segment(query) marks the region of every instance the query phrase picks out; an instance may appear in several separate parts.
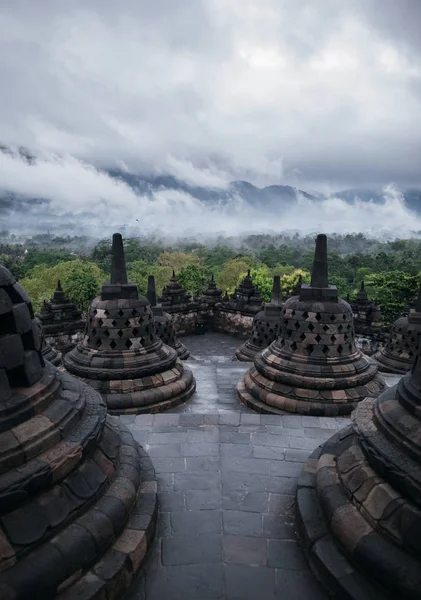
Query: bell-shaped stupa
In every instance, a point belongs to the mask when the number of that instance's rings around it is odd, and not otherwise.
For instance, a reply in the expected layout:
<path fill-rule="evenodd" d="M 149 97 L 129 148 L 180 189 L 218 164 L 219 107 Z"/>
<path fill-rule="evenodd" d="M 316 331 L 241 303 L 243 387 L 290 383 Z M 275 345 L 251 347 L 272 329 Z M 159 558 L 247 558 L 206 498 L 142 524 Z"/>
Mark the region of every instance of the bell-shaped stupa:
<path fill-rule="evenodd" d="M 39 331 L 28 296 L 7 270 L 0 265 L 0 598 L 5 600 L 90 599 L 120 600 L 141 566 L 154 532 L 157 509 L 156 481 L 151 460 L 117 418 L 107 415 L 105 402 L 94 389 L 42 359 Z"/>
<path fill-rule="evenodd" d="M 211 306 L 222 301 L 222 289 L 218 288 L 214 279 L 214 274 L 212 274 L 207 286 L 203 293 L 202 299 Z"/>
<path fill-rule="evenodd" d="M 61 353 L 69 352 L 82 338 L 85 327 L 85 321 L 82 317 L 81 312 L 74 303 L 69 301 L 63 291 L 60 280 L 58 280 L 56 289 L 50 301 L 44 301 L 40 312 L 37 316 L 41 321 L 47 344 L 50 344 Z"/>
<path fill-rule="evenodd" d="M 184 305 L 189 303 L 191 299 L 190 295 L 186 293 L 183 287 L 178 280 L 174 270 L 173 269 L 172 276 L 170 281 L 163 289 L 162 296 L 158 298 L 159 302 L 164 308 L 173 306 L 178 305 Z"/>
<path fill-rule="evenodd" d="M 128 413 L 154 412 L 166 410 L 187 400 L 195 391 L 195 381 L 190 370 L 184 368 L 174 349 L 167 346 L 158 337 L 151 307 L 146 297 L 139 296 L 136 284 L 128 282 L 127 277 L 122 238 L 120 234 L 113 234 L 111 282 L 103 284 L 101 295 L 94 299 L 89 310 L 84 340 L 63 358 L 64 365 L 68 371 L 81 378 L 102 394 L 107 404 L 108 411 L 115 414 Z"/>
<path fill-rule="evenodd" d="M 182 360 L 186 360 L 190 354 L 189 350 L 180 342 L 175 333 L 173 323 L 173 319 L 171 315 L 163 310 L 162 306 L 157 304 L 157 300 L 154 276 L 149 276 L 146 296 L 151 305 L 155 323 L 157 336 L 161 339 L 164 344 L 176 350 L 178 357 Z"/>
<path fill-rule="evenodd" d="M 353 600 L 385 600 L 389 599 L 410 600 L 421 599 L 421 358 L 418 344 L 418 357 L 412 372 L 401 378 L 398 384 L 360 403 L 352 415 L 352 425 L 338 432 L 310 455 L 298 484 L 297 501 L 297 514 L 299 535 L 311 567 L 335 598 Z"/>
<path fill-rule="evenodd" d="M 280 279 L 280 276 L 274 276 L 272 291 L 271 296 L 271 301 L 265 304 L 263 310 L 257 313 L 253 319 L 252 331 L 250 336 L 245 343 L 240 346 L 236 351 L 236 356 L 239 361 L 253 361 L 256 354 L 260 352 L 271 344 L 279 336 L 281 328 L 282 299 Z"/>
<path fill-rule="evenodd" d="M 410 308 L 408 316 L 403 316 L 397 319 L 393 325 L 389 336 L 385 344 L 373 357 L 377 362 L 380 371 L 385 373 L 404 374 L 411 370 L 417 351 L 417 337 L 421 330 L 421 287 L 417 299 L 414 309 Z"/>
<path fill-rule="evenodd" d="M 383 389 L 384 383 L 377 373 L 377 367 L 369 362 L 356 347 L 354 337 L 353 317 L 350 305 L 338 297 L 337 288 L 328 284 L 327 241 L 326 235 L 318 235 L 312 272 L 311 284 L 302 284 L 299 296 L 290 297 L 284 304 L 281 334 L 277 340 L 255 357 L 254 366 L 245 375 L 237 387 L 240 400 L 255 410 L 262 412 L 280 413 L 284 411 L 310 415 L 324 415 L 331 416 L 348 414 L 366 397 Z"/>
<path fill-rule="evenodd" d="M 371 355 L 376 351 L 384 340 L 385 334 L 384 320 L 379 307 L 370 299 L 365 288 L 364 280 L 362 281 L 360 289 L 357 294 L 355 300 L 350 302 L 353 312 L 355 333 L 357 346 L 367 355 Z"/>

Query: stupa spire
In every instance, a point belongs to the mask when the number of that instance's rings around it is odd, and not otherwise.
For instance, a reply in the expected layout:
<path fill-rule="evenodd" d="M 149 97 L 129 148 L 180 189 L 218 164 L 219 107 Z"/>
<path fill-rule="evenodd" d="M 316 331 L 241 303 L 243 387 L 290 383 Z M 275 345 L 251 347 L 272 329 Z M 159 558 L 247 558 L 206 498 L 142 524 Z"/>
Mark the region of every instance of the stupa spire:
<path fill-rule="evenodd" d="M 311 281 L 311 286 L 318 288 L 329 288 L 328 275 L 327 246 L 327 236 L 324 234 L 319 234 L 316 239 L 316 244 L 313 263 Z"/>
<path fill-rule="evenodd" d="M 112 256 L 111 277 L 110 284 L 127 284 L 128 282 L 126 269 L 125 258 L 123 243 L 122 237 L 120 233 L 114 233 L 112 240 Z"/>
<path fill-rule="evenodd" d="M 280 277 L 279 275 L 275 275 L 273 279 L 273 284 L 271 294 L 271 301 L 270 299 L 271 304 L 273 304 L 280 305 L 282 301 L 282 294 Z"/>
<path fill-rule="evenodd" d="M 155 279 L 153 275 L 149 275 L 151 276 L 148 276 L 148 283 L 146 296 L 150 303 L 152 307 L 155 307 L 157 304 L 156 290 L 155 283 Z"/>
<path fill-rule="evenodd" d="M 61 284 L 61 280 L 59 279 L 58 278 L 57 286 L 56 290 L 59 291 L 63 291 L 62 288 Z"/>

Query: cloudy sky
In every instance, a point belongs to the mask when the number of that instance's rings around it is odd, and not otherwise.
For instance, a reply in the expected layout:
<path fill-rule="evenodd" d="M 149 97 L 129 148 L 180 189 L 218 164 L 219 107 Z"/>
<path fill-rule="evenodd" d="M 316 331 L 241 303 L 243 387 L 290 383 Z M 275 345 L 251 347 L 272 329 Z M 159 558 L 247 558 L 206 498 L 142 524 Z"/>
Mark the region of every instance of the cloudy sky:
<path fill-rule="evenodd" d="M 79 215 L 89 206 L 106 214 L 113 223 L 123 206 L 128 216 L 139 210 L 141 218 L 164 218 L 175 203 L 182 223 L 188 213 L 193 228 L 201 218 L 201 206 L 187 195 L 155 196 L 153 207 L 145 200 L 140 204 L 134 192 L 91 167 L 117 167 L 138 173 L 171 174 L 195 184 L 222 188 L 235 179 L 246 179 L 258 185 L 289 184 L 310 191 L 337 192 L 344 188 L 396 186 L 387 188 L 384 218 L 392 223 L 399 217 L 403 227 L 411 217 L 402 204 L 398 189 L 421 185 L 421 67 L 421 0 L 146 0 L 1 0 L 0 5 L 0 144 L 12 147 L 25 146 L 39 158 L 32 166 L 16 157 L 0 153 L 0 190 L 47 198 L 63 213 L 70 208 Z M 349 206 L 336 200 L 325 208 L 325 220 L 334 214 L 332 228 L 345 220 L 356 228 L 369 217 L 357 203 L 349 216 Z M 303 209 L 299 207 L 286 224 L 295 224 Z M 378 223 L 378 213 L 371 211 L 370 227 Z M 216 227 L 221 219 L 215 214 L 208 227 Z M 321 215 L 317 207 L 310 228 Z"/>

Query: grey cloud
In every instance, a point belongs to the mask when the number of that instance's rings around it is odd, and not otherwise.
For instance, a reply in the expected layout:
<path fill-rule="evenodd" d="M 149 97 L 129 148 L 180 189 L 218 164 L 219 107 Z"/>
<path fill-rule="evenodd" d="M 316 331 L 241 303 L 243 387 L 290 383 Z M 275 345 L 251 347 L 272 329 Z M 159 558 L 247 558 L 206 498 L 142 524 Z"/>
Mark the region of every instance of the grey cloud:
<path fill-rule="evenodd" d="M 69 154 L 99 166 L 114 166 L 122 161 L 132 170 L 167 172 L 196 179 L 200 183 L 249 177 L 260 184 L 293 183 L 304 187 L 382 185 L 393 181 L 402 186 L 419 184 L 421 51 L 418 32 L 421 8 L 419 0 L 357 0 L 352 3 L 274 0 L 127 0 L 121 1 L 3 0 L 0 21 L 0 74 L 3 89 L 0 111 L 0 142 L 27 146 L 40 153 Z"/>

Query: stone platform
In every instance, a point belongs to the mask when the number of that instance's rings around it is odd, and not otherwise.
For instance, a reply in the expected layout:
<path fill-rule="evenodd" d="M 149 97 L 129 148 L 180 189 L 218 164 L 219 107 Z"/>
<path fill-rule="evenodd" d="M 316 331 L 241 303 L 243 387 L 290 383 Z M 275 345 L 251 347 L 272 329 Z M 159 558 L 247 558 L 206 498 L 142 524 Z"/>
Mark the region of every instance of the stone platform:
<path fill-rule="evenodd" d="M 349 419 L 290 415 L 258 415 L 237 401 L 235 390 L 236 381 L 251 365 L 232 360 L 239 340 L 227 335 L 210 333 L 203 336 L 190 336 L 182 339 L 191 350 L 191 358 L 186 363 L 197 379 L 197 391 L 186 404 L 163 414 L 120 417 L 151 457 L 157 474 L 159 502 L 158 532 L 141 578 L 137 579 L 125 600 L 206 600 L 211 598 L 233 600 L 259 599 L 306 600 L 328 600 L 311 573 L 297 542 L 294 517 L 297 480 L 310 453 L 334 433 L 349 423 Z M 391 377 L 387 384 L 392 385 L 399 378 Z"/>

